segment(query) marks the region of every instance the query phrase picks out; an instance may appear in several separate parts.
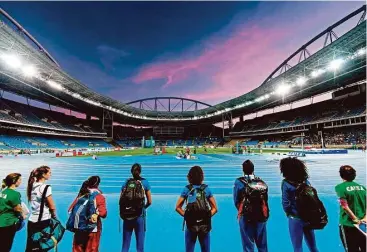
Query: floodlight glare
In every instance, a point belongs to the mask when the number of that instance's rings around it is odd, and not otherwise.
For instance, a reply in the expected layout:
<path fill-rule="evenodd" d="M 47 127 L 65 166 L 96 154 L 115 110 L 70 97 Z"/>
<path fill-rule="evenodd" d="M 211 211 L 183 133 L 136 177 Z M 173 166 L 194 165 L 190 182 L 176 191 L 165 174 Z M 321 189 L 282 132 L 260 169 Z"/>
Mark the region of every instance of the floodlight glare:
<path fill-rule="evenodd" d="M 322 70 L 323 69 L 317 69 L 319 70 L 314 70 L 311 74 L 311 76 L 315 78 L 316 77 L 317 77 L 326 71 Z"/>
<path fill-rule="evenodd" d="M 364 48 L 362 48 L 358 50 L 357 53 L 358 56 L 361 56 L 366 53 L 366 49 Z"/>
<path fill-rule="evenodd" d="M 17 56 L 8 54 L 4 54 L 3 56 L 2 54 L 2 59 L 11 67 L 15 69 L 20 67 L 21 66 L 21 62 L 19 58 Z"/>
<path fill-rule="evenodd" d="M 306 83 L 307 81 L 308 80 L 304 77 L 299 77 L 296 82 L 298 86 L 299 84 L 300 86 Z"/>
<path fill-rule="evenodd" d="M 341 59 L 336 59 L 332 61 L 331 61 L 328 68 L 330 70 L 334 70 L 334 71 L 340 68 L 343 63 L 343 60 Z"/>
<path fill-rule="evenodd" d="M 35 67 L 31 65 L 29 65 L 22 68 L 22 70 L 23 74 L 28 77 L 32 77 L 36 75 L 37 73 L 37 71 Z"/>
<path fill-rule="evenodd" d="M 58 90 L 62 90 L 63 88 L 61 85 L 51 80 L 48 80 L 47 83 L 53 88 L 54 88 Z"/>
<path fill-rule="evenodd" d="M 263 100 L 263 96 L 262 98 L 261 96 L 257 98 L 256 97 L 255 102 L 259 102 Z"/>
<path fill-rule="evenodd" d="M 79 94 L 75 93 L 73 93 L 72 96 L 76 98 L 81 98 L 81 96 Z"/>
<path fill-rule="evenodd" d="M 278 86 L 277 90 L 277 94 L 284 96 L 285 94 L 289 93 L 291 87 L 289 85 L 285 84 L 280 84 L 282 85 Z"/>

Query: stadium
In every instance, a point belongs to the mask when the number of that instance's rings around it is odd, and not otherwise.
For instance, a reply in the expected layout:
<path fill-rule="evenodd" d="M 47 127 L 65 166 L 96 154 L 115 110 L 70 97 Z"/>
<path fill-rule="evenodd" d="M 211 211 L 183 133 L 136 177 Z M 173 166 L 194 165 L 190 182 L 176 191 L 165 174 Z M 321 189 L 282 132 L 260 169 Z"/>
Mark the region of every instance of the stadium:
<path fill-rule="evenodd" d="M 205 180 L 215 195 L 219 211 L 213 219 L 211 237 L 211 251 L 241 251 L 241 240 L 236 219 L 237 213 L 232 200 L 233 183 L 242 173 L 241 164 L 248 158 L 255 163 L 255 173 L 268 183 L 269 193 L 270 218 L 268 222 L 268 247 L 270 251 L 292 251 L 286 217 L 281 206 L 281 175 L 279 169 L 279 160 L 292 155 L 304 161 L 308 167 L 311 181 L 325 205 L 330 221 L 323 230 L 316 231 L 319 251 L 344 251 L 339 235 L 338 226 L 339 205 L 334 188 L 340 181 L 339 166 L 349 164 L 357 170 L 357 182 L 366 185 L 366 20 L 366 4 L 351 13 L 340 13 L 341 19 L 331 24 L 321 32 L 315 31 L 314 36 L 288 55 L 256 88 L 235 98 L 217 104 L 176 96 L 154 96 L 131 101 L 119 101 L 95 91 L 66 72 L 52 55 L 16 20 L 4 10 L 0 8 L 0 174 L 3 179 L 11 172 L 21 172 L 25 181 L 33 169 L 41 165 L 46 165 L 52 168 L 51 184 L 59 218 L 64 224 L 68 218 L 67 210 L 84 180 L 93 175 L 101 177 L 101 189 L 107 199 L 108 216 L 103 222 L 104 227 L 99 251 L 121 251 L 122 238 L 118 205 L 121 183 L 130 176 L 130 168 L 135 163 L 140 163 L 143 170 L 142 174 L 149 180 L 152 188 L 153 202 L 147 213 L 147 229 L 145 247 L 147 251 L 184 251 L 184 234 L 182 230 L 182 219 L 174 210 L 176 200 L 187 183 L 186 174 L 193 165 L 201 165 L 205 174 Z M 25 229 L 16 234 L 12 251 L 24 251 L 27 234 Z M 70 251 L 72 244 L 72 233 L 67 232 L 58 246 L 58 251 Z M 340 36 L 333 31 L 348 22 L 354 22 L 353 27 Z M 18 187 L 25 202 L 26 196 L 26 182 Z M 321 48 L 311 51 L 314 43 L 323 41 Z M 23 101 L 10 99 L 7 95 L 16 96 Z M 318 101 L 319 96 L 329 96 L 326 100 Z M 131 251 L 135 251 L 135 241 L 133 237 Z M 40 101 L 44 107 L 32 106 Z M 72 116 L 72 112 L 85 116 Z M 195 251 L 200 251 L 198 243 Z"/>

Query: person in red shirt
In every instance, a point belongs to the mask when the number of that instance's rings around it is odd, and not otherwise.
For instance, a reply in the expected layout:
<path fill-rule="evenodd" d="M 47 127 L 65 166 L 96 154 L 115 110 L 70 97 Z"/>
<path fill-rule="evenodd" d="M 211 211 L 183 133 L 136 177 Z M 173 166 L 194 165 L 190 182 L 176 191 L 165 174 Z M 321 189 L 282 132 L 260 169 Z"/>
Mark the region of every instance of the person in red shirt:
<path fill-rule="evenodd" d="M 101 218 L 106 218 L 107 214 L 106 201 L 104 196 L 99 188 L 100 181 L 101 181 L 99 176 L 91 176 L 85 181 L 84 181 L 80 190 L 78 196 L 74 201 L 69 208 L 69 213 L 76 203 L 78 198 L 86 194 L 90 193 L 99 192 L 95 198 L 96 214 L 92 216 L 91 220 L 93 223 L 97 222 L 97 228 L 91 232 L 75 232 L 73 241 L 73 245 L 72 252 L 98 252 L 99 250 L 100 239 L 102 231 L 102 223 Z"/>
<path fill-rule="evenodd" d="M 188 146 L 186 149 L 186 152 L 189 156 L 190 154 L 190 148 Z"/>

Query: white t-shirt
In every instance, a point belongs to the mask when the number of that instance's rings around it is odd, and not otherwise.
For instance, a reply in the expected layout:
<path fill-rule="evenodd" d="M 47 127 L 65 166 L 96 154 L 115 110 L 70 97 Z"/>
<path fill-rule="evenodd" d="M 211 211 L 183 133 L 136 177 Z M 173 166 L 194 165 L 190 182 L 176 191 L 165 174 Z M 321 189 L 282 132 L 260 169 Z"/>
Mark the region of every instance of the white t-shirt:
<path fill-rule="evenodd" d="M 31 203 L 30 201 L 31 209 L 31 214 L 29 218 L 29 221 L 34 222 L 34 223 L 39 221 L 38 220 L 40 212 L 41 200 L 43 192 L 47 184 L 36 182 L 33 185 L 31 193 Z M 51 219 L 51 216 L 49 208 L 45 202 L 43 214 L 41 221 Z M 46 197 L 46 198 L 52 195 L 52 190 L 50 185 L 47 190 Z"/>

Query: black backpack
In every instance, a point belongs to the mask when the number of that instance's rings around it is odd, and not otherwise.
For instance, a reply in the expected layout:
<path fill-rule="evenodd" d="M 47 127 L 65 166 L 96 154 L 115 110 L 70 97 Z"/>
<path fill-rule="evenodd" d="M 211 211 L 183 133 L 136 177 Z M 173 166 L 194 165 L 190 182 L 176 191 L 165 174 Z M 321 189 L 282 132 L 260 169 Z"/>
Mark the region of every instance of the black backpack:
<path fill-rule="evenodd" d="M 142 184 L 140 180 L 136 180 L 132 178 L 127 181 L 127 182 L 121 194 L 119 202 L 120 213 L 120 217 L 124 220 L 130 220 L 138 218 L 142 215 L 145 202 L 145 191 Z"/>
<path fill-rule="evenodd" d="M 306 224 L 307 228 L 314 229 L 322 229 L 326 226 L 328 222 L 328 218 L 326 210 L 323 204 L 319 198 L 316 189 L 309 185 L 304 182 L 302 183 L 296 183 L 287 181 L 291 184 L 296 187 L 295 197 L 296 203 L 296 208 L 299 216 Z"/>
<path fill-rule="evenodd" d="M 195 189 L 192 184 L 185 186 L 190 190 L 186 198 L 187 203 L 184 216 L 184 223 L 187 222 L 187 228 L 192 232 L 205 234 L 211 231 L 211 216 L 210 209 L 208 201 L 206 197 L 205 188 L 206 190 L 207 185 L 203 184 L 198 188 Z M 188 202 L 188 198 L 194 194 L 196 190 L 196 200 L 193 202 Z"/>
<path fill-rule="evenodd" d="M 246 216 L 247 222 L 266 222 L 269 217 L 268 194 L 268 187 L 266 183 L 258 177 L 256 177 L 253 179 L 248 179 L 244 177 L 240 177 L 239 180 L 244 184 L 244 188 L 240 191 L 240 205 L 238 211 L 238 215 L 242 215 Z"/>

